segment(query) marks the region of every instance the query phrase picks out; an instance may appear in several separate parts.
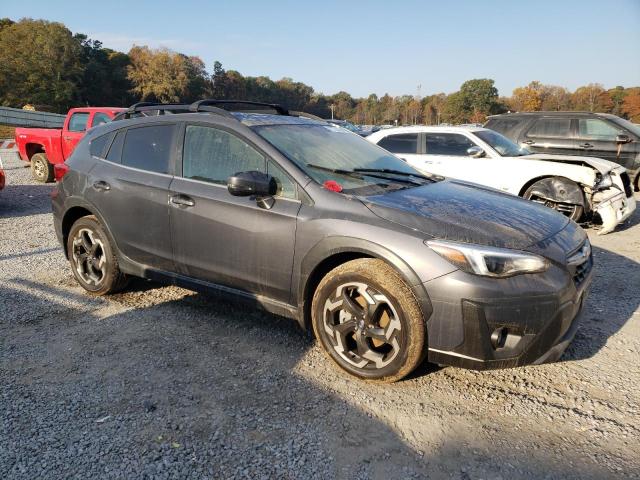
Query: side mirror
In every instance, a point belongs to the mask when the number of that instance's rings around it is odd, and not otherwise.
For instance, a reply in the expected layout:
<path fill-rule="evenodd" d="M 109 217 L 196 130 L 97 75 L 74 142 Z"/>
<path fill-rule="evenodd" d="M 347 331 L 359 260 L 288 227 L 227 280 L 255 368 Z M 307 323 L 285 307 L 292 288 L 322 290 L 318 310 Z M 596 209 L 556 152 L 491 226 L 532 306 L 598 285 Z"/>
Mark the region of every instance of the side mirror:
<path fill-rule="evenodd" d="M 616 136 L 616 143 L 621 144 L 623 144 L 630 143 L 632 140 L 628 135 L 624 134 L 620 134 Z"/>
<path fill-rule="evenodd" d="M 277 183 L 274 177 L 268 174 L 257 171 L 246 171 L 244 172 L 239 172 L 228 178 L 227 183 L 227 187 L 230 194 L 234 196 L 245 196 L 268 197 L 275 195 L 277 191 Z"/>
<path fill-rule="evenodd" d="M 481 147 L 477 146 L 473 146 L 467 149 L 467 155 L 473 158 L 480 158 L 485 156 L 485 152 Z"/>

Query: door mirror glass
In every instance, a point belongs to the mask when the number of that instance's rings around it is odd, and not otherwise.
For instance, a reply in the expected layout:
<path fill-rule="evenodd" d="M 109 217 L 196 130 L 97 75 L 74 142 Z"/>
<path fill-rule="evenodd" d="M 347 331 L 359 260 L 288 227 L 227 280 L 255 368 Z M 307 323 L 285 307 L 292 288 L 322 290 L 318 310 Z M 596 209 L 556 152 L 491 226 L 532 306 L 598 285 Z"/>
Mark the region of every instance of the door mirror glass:
<path fill-rule="evenodd" d="M 268 174 L 257 171 L 247 171 L 237 173 L 227 179 L 227 187 L 230 194 L 234 196 L 246 196 L 269 197 L 277 193 L 278 186 L 275 178 Z"/>
<path fill-rule="evenodd" d="M 481 147 L 477 146 L 473 146 L 469 148 L 468 148 L 466 152 L 470 157 L 475 158 L 480 158 L 486 155 L 484 151 Z"/>
<path fill-rule="evenodd" d="M 620 134 L 616 136 L 616 143 L 620 144 L 624 144 L 629 143 L 632 141 L 630 137 L 628 135 L 624 134 Z"/>

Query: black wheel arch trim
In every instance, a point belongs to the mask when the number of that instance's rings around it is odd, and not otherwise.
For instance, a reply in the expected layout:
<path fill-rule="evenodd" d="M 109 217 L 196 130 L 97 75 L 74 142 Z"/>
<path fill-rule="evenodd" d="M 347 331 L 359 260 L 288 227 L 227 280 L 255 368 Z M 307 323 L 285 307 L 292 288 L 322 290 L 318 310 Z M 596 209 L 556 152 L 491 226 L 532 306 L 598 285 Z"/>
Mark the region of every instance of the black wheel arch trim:
<path fill-rule="evenodd" d="M 313 291 L 323 276 L 316 278 L 316 273 L 323 270 L 323 266 L 329 264 L 331 270 L 340 264 L 355 258 L 369 257 L 383 260 L 396 270 L 411 289 L 417 300 L 426 324 L 432 313 L 432 306 L 426 290 L 421 280 L 414 270 L 400 257 L 385 247 L 367 240 L 349 237 L 333 236 L 326 237 L 309 250 L 301 261 L 292 283 L 292 304 L 298 305 L 298 320 L 302 328 L 306 330 L 310 329 L 310 310 Z M 334 259 L 345 259 L 335 264 L 329 260 Z"/>

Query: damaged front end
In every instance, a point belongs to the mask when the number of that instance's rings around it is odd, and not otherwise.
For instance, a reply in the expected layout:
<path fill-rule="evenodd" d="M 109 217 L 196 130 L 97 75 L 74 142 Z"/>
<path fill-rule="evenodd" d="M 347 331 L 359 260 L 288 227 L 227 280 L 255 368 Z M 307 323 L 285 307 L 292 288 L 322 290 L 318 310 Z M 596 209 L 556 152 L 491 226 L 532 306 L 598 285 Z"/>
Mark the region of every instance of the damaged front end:
<path fill-rule="evenodd" d="M 624 169 L 620 169 L 598 177 L 596 183 L 591 191 L 590 202 L 592 206 L 592 222 L 597 225 L 601 225 L 597 235 L 602 235 L 612 232 L 617 226 L 631 216 L 636 207 L 636 203 L 630 181 L 628 175 Z"/>

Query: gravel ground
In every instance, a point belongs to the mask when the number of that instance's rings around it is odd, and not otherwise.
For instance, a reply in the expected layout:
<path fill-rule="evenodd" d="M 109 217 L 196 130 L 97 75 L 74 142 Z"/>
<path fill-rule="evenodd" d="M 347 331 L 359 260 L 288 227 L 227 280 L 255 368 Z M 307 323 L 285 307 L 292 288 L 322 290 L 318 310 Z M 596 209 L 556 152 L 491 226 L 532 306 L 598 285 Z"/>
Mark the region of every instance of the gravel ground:
<path fill-rule="evenodd" d="M 585 320 L 573 344 L 559 363 L 483 373 L 425 365 L 408 380 L 391 385 L 367 384 L 337 370 L 308 335 L 301 332 L 293 322 L 214 297 L 138 280 L 123 294 L 98 299 L 85 294 L 74 281 L 53 233 L 48 195 L 53 186 L 35 185 L 19 161 L 4 162 L 9 184 L 0 194 L 0 478 L 138 478 L 461 478 L 640 478 L 640 211 L 620 230 L 600 238 L 591 230 L 597 264 L 592 292 L 587 304 Z"/>

